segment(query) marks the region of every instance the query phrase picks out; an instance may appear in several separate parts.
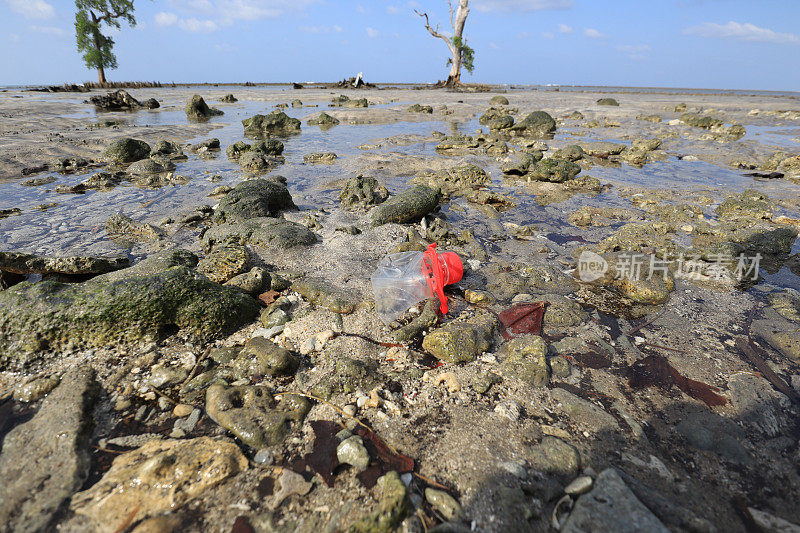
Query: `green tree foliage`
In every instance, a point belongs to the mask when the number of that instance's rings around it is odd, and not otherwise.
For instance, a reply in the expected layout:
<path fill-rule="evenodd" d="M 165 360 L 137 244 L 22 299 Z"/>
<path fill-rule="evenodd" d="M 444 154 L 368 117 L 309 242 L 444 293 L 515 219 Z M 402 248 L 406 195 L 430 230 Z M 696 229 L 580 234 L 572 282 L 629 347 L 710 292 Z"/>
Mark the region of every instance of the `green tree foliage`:
<path fill-rule="evenodd" d="M 136 26 L 136 21 L 133 14 L 134 9 L 133 0 L 75 0 L 76 10 L 75 28 L 78 52 L 83 53 L 83 58 L 88 68 L 95 68 L 98 72 L 98 79 L 100 83 L 106 83 L 105 68 L 113 69 L 118 66 L 116 58 L 112 51 L 114 43 L 112 38 L 101 33 L 101 25 L 105 23 L 108 27 L 121 28 L 121 22 L 126 22 L 131 26 Z"/>
<path fill-rule="evenodd" d="M 452 37 L 452 42 L 455 47 L 460 50 L 462 65 L 468 72 L 472 73 L 474 69 L 474 57 L 475 53 L 473 49 L 466 44 L 459 36 Z M 452 58 L 449 58 L 446 63 L 448 66 L 452 64 Z"/>

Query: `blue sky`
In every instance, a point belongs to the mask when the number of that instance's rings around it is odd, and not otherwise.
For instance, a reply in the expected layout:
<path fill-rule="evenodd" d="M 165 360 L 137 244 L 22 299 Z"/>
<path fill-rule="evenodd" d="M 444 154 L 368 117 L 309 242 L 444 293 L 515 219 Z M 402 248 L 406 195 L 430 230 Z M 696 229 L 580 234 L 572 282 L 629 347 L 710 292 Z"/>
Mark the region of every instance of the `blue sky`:
<path fill-rule="evenodd" d="M 475 73 L 463 77 L 466 82 L 691 87 L 778 90 L 800 90 L 800 0 L 484 0 L 471 0 L 465 33 L 468 43 L 476 50 Z M 110 80 L 156 80 L 166 82 L 236 82 L 335 81 L 362 71 L 369 82 L 424 82 L 447 77 L 445 43 L 428 35 L 414 9 L 426 11 L 444 30 L 449 29 L 447 3 L 443 0 L 136 0 L 137 27 L 114 32 L 119 69 L 107 73 Z M 96 80 L 96 73 L 85 68 L 75 48 L 73 0 L 0 0 L 0 85 Z"/>

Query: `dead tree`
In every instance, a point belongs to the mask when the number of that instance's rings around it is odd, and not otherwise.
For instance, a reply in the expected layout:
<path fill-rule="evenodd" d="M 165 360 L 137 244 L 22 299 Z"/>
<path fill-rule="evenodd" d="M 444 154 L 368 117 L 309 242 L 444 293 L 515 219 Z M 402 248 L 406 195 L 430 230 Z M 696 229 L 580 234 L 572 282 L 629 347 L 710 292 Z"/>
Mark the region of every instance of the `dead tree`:
<path fill-rule="evenodd" d="M 438 24 L 434 29 L 430 24 L 428 14 L 424 12 L 414 11 L 421 17 L 425 18 L 425 27 L 432 36 L 444 40 L 452 56 L 447 63 L 451 67 L 447 80 L 439 84 L 451 88 L 461 85 L 461 72 L 462 66 L 472 73 L 473 68 L 474 52 L 467 44 L 463 37 L 464 26 L 469 12 L 469 0 L 458 0 L 458 7 L 454 12 L 452 0 L 448 0 L 451 27 L 453 31 L 452 38 L 440 33 Z"/>

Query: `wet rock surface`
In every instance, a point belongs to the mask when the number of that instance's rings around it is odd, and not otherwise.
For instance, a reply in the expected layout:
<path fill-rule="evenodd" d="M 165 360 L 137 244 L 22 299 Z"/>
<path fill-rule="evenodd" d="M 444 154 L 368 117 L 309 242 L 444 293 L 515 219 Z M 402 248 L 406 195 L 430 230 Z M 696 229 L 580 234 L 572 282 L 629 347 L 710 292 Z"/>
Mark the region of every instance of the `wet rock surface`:
<path fill-rule="evenodd" d="M 29 421 L 16 427 L 3 438 L 0 456 L 0 472 L 5 480 L 0 488 L 0 531 L 43 531 L 51 529 L 54 518 L 67 504 L 73 493 L 79 489 L 89 474 L 90 466 L 89 438 L 96 388 L 93 371 L 75 369 L 66 374 L 61 383 L 42 403 L 37 414 Z"/>

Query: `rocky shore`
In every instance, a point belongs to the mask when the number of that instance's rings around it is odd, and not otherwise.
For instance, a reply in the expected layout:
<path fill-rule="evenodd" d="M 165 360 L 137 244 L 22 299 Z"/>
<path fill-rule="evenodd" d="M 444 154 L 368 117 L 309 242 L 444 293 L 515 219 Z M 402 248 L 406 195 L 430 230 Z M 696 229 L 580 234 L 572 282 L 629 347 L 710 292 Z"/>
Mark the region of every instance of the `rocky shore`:
<path fill-rule="evenodd" d="M 378 89 L 342 90 L 204 87 L 202 91 L 160 88 L 96 93 L 87 101 L 65 93 L 32 96 L 0 93 L 7 119 L 0 123 L 0 185 L 11 199 L 0 214 L 0 480 L 0 531 L 458 532 L 463 531 L 793 531 L 800 523 L 800 348 L 800 141 L 800 107 L 794 97 L 728 95 L 509 91 L 474 93 Z M 464 279 L 445 290 L 449 313 L 441 315 L 438 298 L 421 302 L 388 326 L 379 319 L 369 277 L 387 253 L 424 250 L 432 241 L 463 258 Z"/>

